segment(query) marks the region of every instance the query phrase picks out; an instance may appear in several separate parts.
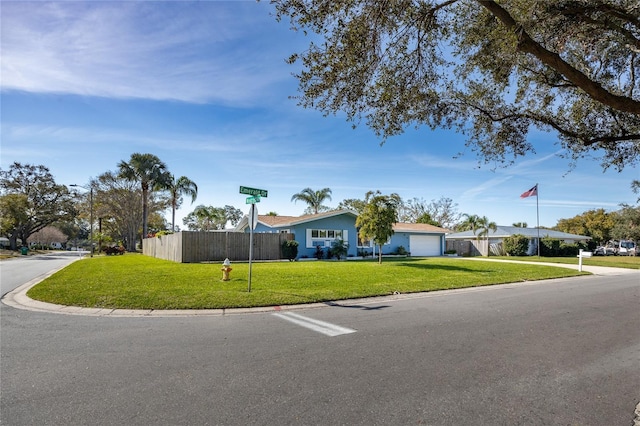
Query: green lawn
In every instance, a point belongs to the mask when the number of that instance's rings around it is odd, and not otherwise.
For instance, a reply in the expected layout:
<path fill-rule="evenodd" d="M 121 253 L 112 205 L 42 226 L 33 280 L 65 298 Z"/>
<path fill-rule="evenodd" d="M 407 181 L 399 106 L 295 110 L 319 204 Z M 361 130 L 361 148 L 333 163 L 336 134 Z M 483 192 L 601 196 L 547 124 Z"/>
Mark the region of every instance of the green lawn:
<path fill-rule="evenodd" d="M 631 269 L 640 269 L 640 256 L 594 256 L 590 258 L 583 258 L 583 265 L 626 268 Z M 570 264 L 578 265 L 578 258 L 574 256 L 572 257 L 540 257 L 534 256 L 512 257 L 496 257 L 492 256 L 491 259 L 517 260 L 533 262 L 544 262 Z"/>
<path fill-rule="evenodd" d="M 429 291 L 573 276 L 581 274 L 575 270 L 538 265 L 529 265 L 442 258 L 412 259 L 385 259 L 380 266 L 375 260 L 355 261 L 323 261 L 254 263 L 252 271 L 252 292 L 248 292 L 248 263 L 233 263 L 230 281 L 222 282 L 221 264 L 181 264 L 135 254 L 120 256 L 100 256 L 75 262 L 29 290 L 28 296 L 34 299 L 59 304 L 76 306 L 133 309 L 207 309 L 282 305 L 317 302 L 393 294 Z"/>

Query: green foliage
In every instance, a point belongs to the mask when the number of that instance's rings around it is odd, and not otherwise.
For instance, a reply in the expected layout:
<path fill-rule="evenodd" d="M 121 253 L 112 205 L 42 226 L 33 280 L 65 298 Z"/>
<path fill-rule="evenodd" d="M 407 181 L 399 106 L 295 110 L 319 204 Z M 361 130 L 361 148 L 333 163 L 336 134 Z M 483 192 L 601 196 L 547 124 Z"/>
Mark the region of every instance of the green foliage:
<path fill-rule="evenodd" d="M 359 235 L 362 240 L 373 240 L 375 244 L 379 246 L 379 263 L 382 263 L 382 245 L 388 241 L 394 233 L 393 229 L 393 225 L 398 222 L 398 209 L 401 203 L 401 199 L 398 194 L 382 195 L 379 190 L 374 193 L 371 191 L 366 194 L 366 204 L 364 210 L 356 219 L 356 227 L 359 228 Z"/>
<path fill-rule="evenodd" d="M 343 111 L 352 123 L 364 122 L 384 140 L 401 133 L 409 126 L 453 128 L 467 135 L 467 145 L 487 163 L 509 163 L 534 150 L 527 133 L 542 130 L 556 133 L 562 150 L 574 161 L 592 154 L 600 156 L 604 168 L 613 166 L 619 169 L 637 164 L 640 157 L 640 101 L 637 78 L 640 74 L 637 0 L 574 1 L 424 1 L 382 2 L 378 0 L 335 0 L 328 2 L 273 0 L 278 20 L 289 20 L 291 29 L 314 33 L 309 46 L 289 57 L 289 63 L 298 63 L 299 105 L 316 109 L 327 115 Z"/>
<path fill-rule="evenodd" d="M 137 182 L 120 177 L 117 173 L 109 171 L 104 173 L 90 183 L 95 188 L 94 205 L 94 216 L 102 218 L 101 223 L 102 233 L 113 241 L 122 241 L 129 251 L 135 251 L 137 242 L 141 235 L 143 217 L 141 204 L 142 190 Z M 156 202 L 154 194 L 150 194 L 148 206 L 153 218 L 153 213 L 165 206 L 161 203 Z M 90 215 L 90 207 L 85 198 L 81 211 L 87 225 L 81 224 L 84 229 L 88 228 Z"/>
<path fill-rule="evenodd" d="M 176 179 L 174 175 L 170 175 L 170 179 L 168 181 L 165 189 L 169 192 L 171 206 L 172 208 L 172 231 L 176 231 L 175 222 L 175 212 L 181 205 L 183 200 L 182 196 L 190 196 L 192 204 L 196 200 L 198 191 L 197 184 L 184 175 Z"/>
<path fill-rule="evenodd" d="M 622 205 L 622 209 L 618 211 L 613 215 L 614 225 L 611 231 L 612 238 L 619 240 L 625 239 L 640 242 L 640 206 L 635 206 Z"/>
<path fill-rule="evenodd" d="M 171 184 L 172 177 L 168 171 L 165 163 L 160 160 L 157 156 L 150 154 L 133 153 L 130 158 L 129 162 L 122 161 L 118 164 L 119 172 L 119 177 L 123 178 L 129 181 L 139 183 L 142 191 L 142 235 L 146 236 L 148 232 L 149 200 L 149 193 L 155 190 L 160 190 L 168 188 Z"/>
<path fill-rule="evenodd" d="M 587 245 L 580 243 L 569 244 L 559 241 L 561 240 L 554 239 L 547 237 L 541 238 L 540 252 L 541 256 L 549 257 L 553 257 L 572 256 L 577 255 L 580 249 L 587 250 Z"/>
<path fill-rule="evenodd" d="M 403 246 L 398 246 L 396 250 L 396 254 L 399 255 L 408 255 L 408 253 L 405 247 Z"/>
<path fill-rule="evenodd" d="M 298 254 L 298 249 L 299 243 L 294 240 L 287 240 L 282 242 L 282 254 L 285 259 L 292 261 L 296 259 Z"/>
<path fill-rule="evenodd" d="M 342 258 L 347 256 L 348 250 L 348 243 L 345 241 L 341 239 L 337 239 L 332 242 L 331 247 L 331 255 L 339 260 Z"/>
<path fill-rule="evenodd" d="M 490 222 L 486 216 L 480 216 L 473 214 L 463 214 L 464 219 L 465 220 L 458 225 L 458 231 L 464 231 L 471 230 L 476 237 L 477 240 L 484 236 L 488 236 L 489 231 L 491 230 L 495 231 L 497 228 L 496 222 Z"/>
<path fill-rule="evenodd" d="M 291 199 L 291 201 L 303 201 L 308 205 L 308 209 L 304 213 L 311 214 L 316 214 L 321 211 L 325 211 L 330 209 L 322 204 L 326 200 L 331 200 L 331 194 L 332 192 L 330 188 L 324 188 L 320 190 L 315 191 L 310 188 L 305 188 L 299 193 L 294 194 Z"/>
<path fill-rule="evenodd" d="M 523 256 L 528 253 L 529 243 L 529 239 L 525 236 L 520 234 L 517 234 L 504 238 L 503 243 L 503 249 L 506 254 L 510 256 Z"/>
<path fill-rule="evenodd" d="M 220 208 L 211 206 L 199 205 L 183 219 L 183 224 L 187 226 L 189 230 L 196 231 L 202 231 L 221 230 L 225 228 L 228 219 L 224 208 Z"/>
<path fill-rule="evenodd" d="M 345 199 L 338 204 L 337 210 L 350 210 L 354 211 L 359 214 L 363 211 L 366 204 L 364 200 L 356 199 Z"/>
<path fill-rule="evenodd" d="M 611 239 L 611 232 L 614 226 L 614 214 L 606 212 L 604 209 L 593 209 L 569 219 L 560 219 L 554 229 L 564 232 L 580 235 L 590 236 L 595 244 L 601 244 L 605 243 Z"/>
<path fill-rule="evenodd" d="M 71 221 L 76 213 L 73 196 L 65 185 L 58 185 L 47 167 L 40 165 L 23 164 L 15 162 L 6 170 L 0 170 L 0 228 L 10 241 L 11 248 L 15 250 L 17 246 L 17 239 L 21 239 L 25 244 L 30 235 L 58 221 Z"/>

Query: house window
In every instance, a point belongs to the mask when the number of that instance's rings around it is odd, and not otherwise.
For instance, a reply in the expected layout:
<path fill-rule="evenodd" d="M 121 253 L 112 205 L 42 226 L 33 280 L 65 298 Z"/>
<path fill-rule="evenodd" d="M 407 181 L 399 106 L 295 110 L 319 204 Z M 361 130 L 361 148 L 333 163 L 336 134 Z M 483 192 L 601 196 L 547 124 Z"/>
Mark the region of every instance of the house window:
<path fill-rule="evenodd" d="M 338 230 L 316 229 L 307 229 L 307 247 L 310 248 L 317 246 L 326 247 L 330 247 L 331 243 L 337 239 L 347 240 L 347 230 Z"/>
<path fill-rule="evenodd" d="M 362 241 L 358 233 L 357 242 L 357 247 L 372 247 L 373 245 L 372 240 L 368 240 Z"/>

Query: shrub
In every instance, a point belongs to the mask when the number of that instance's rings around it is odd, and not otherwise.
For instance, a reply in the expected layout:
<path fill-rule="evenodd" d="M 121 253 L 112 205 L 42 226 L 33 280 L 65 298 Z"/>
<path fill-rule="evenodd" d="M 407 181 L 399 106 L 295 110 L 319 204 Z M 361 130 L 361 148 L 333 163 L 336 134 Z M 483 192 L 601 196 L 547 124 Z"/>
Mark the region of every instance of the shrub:
<path fill-rule="evenodd" d="M 283 257 L 291 261 L 296 260 L 298 253 L 298 247 L 299 243 L 294 240 L 287 240 L 282 243 L 282 251 Z"/>
<path fill-rule="evenodd" d="M 117 245 L 119 246 L 109 246 L 102 248 L 103 252 L 107 255 L 122 255 L 125 253 L 125 249 L 123 246 Z"/>
<path fill-rule="evenodd" d="M 520 234 L 516 234 L 511 236 L 507 237 L 503 240 L 503 249 L 508 256 L 523 256 L 528 254 L 529 243 L 529 239 L 525 236 Z"/>
<path fill-rule="evenodd" d="M 540 245 L 540 256 L 552 257 L 561 256 L 560 246 L 560 242 L 558 239 L 554 239 L 547 237 L 543 237 L 545 238 L 541 238 Z"/>
<path fill-rule="evenodd" d="M 348 249 L 348 243 L 341 239 L 337 239 L 333 241 L 330 252 L 332 256 L 336 257 L 339 260 L 347 255 Z M 329 253 L 328 256 L 329 258 Z"/>
<path fill-rule="evenodd" d="M 408 253 L 406 249 L 402 246 L 398 246 L 396 250 L 396 253 L 399 255 L 407 255 Z"/>
<path fill-rule="evenodd" d="M 357 254 L 359 256 L 365 258 L 372 255 L 372 253 L 366 250 L 358 249 Z"/>

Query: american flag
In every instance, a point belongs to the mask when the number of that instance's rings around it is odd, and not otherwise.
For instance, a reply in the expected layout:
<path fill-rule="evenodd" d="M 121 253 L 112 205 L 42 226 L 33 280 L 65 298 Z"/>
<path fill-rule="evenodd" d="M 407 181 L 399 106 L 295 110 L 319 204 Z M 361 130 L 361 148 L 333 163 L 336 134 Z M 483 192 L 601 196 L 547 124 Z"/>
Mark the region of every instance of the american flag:
<path fill-rule="evenodd" d="M 532 196 L 537 196 L 538 194 L 537 190 L 538 188 L 538 184 L 535 185 L 535 186 L 521 194 L 520 197 L 521 198 L 526 198 Z"/>

